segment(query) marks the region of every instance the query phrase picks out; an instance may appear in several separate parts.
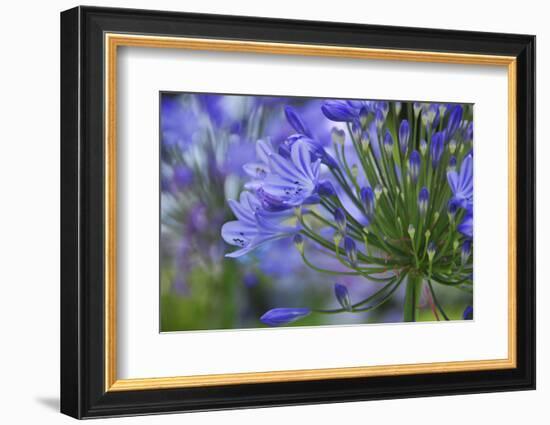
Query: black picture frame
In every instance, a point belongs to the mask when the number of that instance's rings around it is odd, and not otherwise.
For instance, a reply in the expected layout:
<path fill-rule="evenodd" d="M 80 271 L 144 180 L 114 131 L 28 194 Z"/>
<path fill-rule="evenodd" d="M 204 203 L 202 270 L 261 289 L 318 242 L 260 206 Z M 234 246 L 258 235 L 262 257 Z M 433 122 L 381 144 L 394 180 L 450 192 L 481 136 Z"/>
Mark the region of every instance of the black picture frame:
<path fill-rule="evenodd" d="M 535 389 L 535 37 L 530 35 L 489 33 L 260 18 L 90 7 L 77 7 L 61 13 L 61 402 L 61 412 L 76 418 L 81 418 L 305 404 Z M 255 40 L 280 43 L 303 43 L 337 46 L 514 56 L 517 60 L 517 366 L 513 369 L 340 379 L 132 391 L 105 392 L 104 295 L 104 145 L 104 32 L 132 33 L 239 40 Z"/>

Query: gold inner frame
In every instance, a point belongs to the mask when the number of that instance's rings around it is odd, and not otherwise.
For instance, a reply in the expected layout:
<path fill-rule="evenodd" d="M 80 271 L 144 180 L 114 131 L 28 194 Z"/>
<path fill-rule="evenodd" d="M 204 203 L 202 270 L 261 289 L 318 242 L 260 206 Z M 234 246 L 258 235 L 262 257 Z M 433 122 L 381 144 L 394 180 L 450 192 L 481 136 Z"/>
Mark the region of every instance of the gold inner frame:
<path fill-rule="evenodd" d="M 491 370 L 515 368 L 517 363 L 516 354 L 516 255 L 517 251 L 516 216 L 516 84 L 516 58 L 511 56 L 501 56 L 436 52 L 297 44 L 153 36 L 106 33 L 104 38 L 105 54 L 105 196 L 105 376 L 105 391 L 120 391 L 244 384 L 362 377 Z M 335 57 L 362 59 L 500 66 L 507 68 L 508 76 L 508 357 L 504 359 L 426 363 L 280 371 L 167 377 L 157 378 L 117 379 L 117 326 L 116 322 L 117 232 L 116 173 L 117 155 L 117 51 L 120 46 L 240 52 L 271 54 Z"/>

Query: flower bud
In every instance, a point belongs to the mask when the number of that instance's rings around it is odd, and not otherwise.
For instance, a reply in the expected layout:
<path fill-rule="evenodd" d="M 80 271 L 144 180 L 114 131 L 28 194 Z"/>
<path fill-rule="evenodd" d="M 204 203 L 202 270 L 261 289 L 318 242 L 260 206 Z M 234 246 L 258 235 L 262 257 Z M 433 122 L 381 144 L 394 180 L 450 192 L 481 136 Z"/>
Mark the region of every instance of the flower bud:
<path fill-rule="evenodd" d="M 370 221 L 374 218 L 375 210 L 375 196 L 372 188 L 368 187 L 363 187 L 360 192 L 360 197 L 364 207 L 367 217 Z"/>
<path fill-rule="evenodd" d="M 276 308 L 270 310 L 263 315 L 260 319 L 264 324 L 271 326 L 279 326 L 294 322 L 295 321 L 307 316 L 311 313 L 311 310 L 307 308 Z"/>
<path fill-rule="evenodd" d="M 359 114 L 359 120 L 360 124 L 363 129 L 366 127 L 368 119 L 368 115 L 369 113 L 366 107 L 363 106 L 360 111 Z"/>
<path fill-rule="evenodd" d="M 374 189 L 375 197 L 376 201 L 378 201 L 383 191 L 383 189 L 381 185 L 379 184 L 377 184 Z"/>
<path fill-rule="evenodd" d="M 304 252 L 304 242 L 303 238 L 301 234 L 298 233 L 294 235 L 293 242 L 300 254 L 303 254 Z"/>
<path fill-rule="evenodd" d="M 409 165 L 409 175 L 411 179 L 412 182 L 415 183 L 418 181 L 419 173 L 420 173 L 421 157 L 418 151 L 415 150 L 414 149 L 409 158 L 408 167 Z"/>
<path fill-rule="evenodd" d="M 357 263 L 357 250 L 355 242 L 351 237 L 347 236 L 345 236 L 344 241 L 344 246 L 346 254 L 352 266 L 355 266 Z"/>
<path fill-rule="evenodd" d="M 449 151 L 452 155 L 453 154 L 456 152 L 457 145 L 457 141 L 455 139 L 451 139 L 448 144 Z"/>
<path fill-rule="evenodd" d="M 345 234 L 347 225 L 347 222 L 344 210 L 341 208 L 337 208 L 334 213 L 334 218 L 338 228 L 341 234 Z"/>
<path fill-rule="evenodd" d="M 399 143 L 401 152 L 404 153 L 407 151 L 410 135 L 410 129 L 409 122 L 406 120 L 402 120 L 399 129 L 399 134 L 398 132 L 399 139 Z"/>
<path fill-rule="evenodd" d="M 393 138 L 389 130 L 386 130 L 386 131 L 383 142 L 386 153 L 391 157 L 391 156 L 393 149 Z"/>
<path fill-rule="evenodd" d="M 397 116 L 400 114 L 402 107 L 402 103 L 400 102 L 394 102 L 395 108 L 395 112 Z"/>
<path fill-rule="evenodd" d="M 362 132 L 360 140 L 362 151 L 365 153 L 367 153 L 369 149 L 370 144 L 370 140 L 367 132 Z"/>
<path fill-rule="evenodd" d="M 470 240 L 465 240 L 462 245 L 461 256 L 461 263 L 465 265 L 471 255 L 471 251 L 472 245 Z"/>
<path fill-rule="evenodd" d="M 435 169 L 438 165 L 443 153 L 444 147 L 444 138 L 445 136 L 443 132 L 437 132 L 432 136 L 431 145 L 431 152 L 432 168 Z"/>
<path fill-rule="evenodd" d="M 429 192 L 427 188 L 426 187 L 422 187 L 419 193 L 418 198 L 418 209 L 421 216 L 425 216 L 426 215 L 429 201 Z"/>
<path fill-rule="evenodd" d="M 429 262 L 432 262 L 436 252 L 436 247 L 435 243 L 431 241 L 432 242 L 429 242 L 427 249 L 428 258 Z"/>
<path fill-rule="evenodd" d="M 359 167 L 355 164 L 353 164 L 350 171 L 353 178 L 356 179 L 357 179 L 359 171 L 358 168 Z"/>
<path fill-rule="evenodd" d="M 335 295 L 339 303 L 342 307 L 344 310 L 352 312 L 351 311 L 353 310 L 348 290 L 345 286 L 338 283 L 334 284 L 334 289 Z"/>
<path fill-rule="evenodd" d="M 467 306 L 464 311 L 463 314 L 463 320 L 472 320 L 473 318 L 473 307 L 471 306 Z"/>
<path fill-rule="evenodd" d="M 422 107 L 421 103 L 417 102 L 414 102 L 413 104 L 413 108 L 415 119 L 417 119 L 422 109 Z"/>
<path fill-rule="evenodd" d="M 420 142 L 420 151 L 423 157 L 426 153 L 427 149 L 427 143 L 425 139 L 422 139 Z"/>
<path fill-rule="evenodd" d="M 408 233 L 411 239 L 414 239 L 415 233 L 415 227 L 411 224 L 409 224 L 408 229 Z"/>
<path fill-rule="evenodd" d="M 333 185 L 329 180 L 325 180 L 320 182 L 317 186 L 317 193 L 321 196 L 325 196 L 327 197 L 334 196 L 336 192 Z"/>
<path fill-rule="evenodd" d="M 333 127 L 331 131 L 331 137 L 334 143 L 336 144 L 343 145 L 345 141 L 345 134 L 344 130 Z"/>
<path fill-rule="evenodd" d="M 449 163 L 447 168 L 447 172 L 456 171 L 457 160 L 455 156 L 453 155 L 452 155 L 449 160 Z"/>

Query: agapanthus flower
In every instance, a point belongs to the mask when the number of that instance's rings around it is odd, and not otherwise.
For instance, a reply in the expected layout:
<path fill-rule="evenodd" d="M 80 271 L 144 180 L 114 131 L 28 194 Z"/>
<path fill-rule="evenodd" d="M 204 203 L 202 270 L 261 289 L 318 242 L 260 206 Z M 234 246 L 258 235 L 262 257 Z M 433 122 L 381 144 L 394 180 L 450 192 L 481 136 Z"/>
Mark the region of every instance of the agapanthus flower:
<path fill-rule="evenodd" d="M 427 210 L 428 208 L 429 196 L 429 192 L 427 188 L 423 186 L 419 192 L 418 199 L 418 210 L 421 215 L 426 215 Z"/>
<path fill-rule="evenodd" d="M 399 139 L 400 149 L 402 153 L 405 153 L 407 149 L 409 141 L 410 133 L 410 128 L 409 124 L 407 120 L 402 120 L 399 129 Z"/>
<path fill-rule="evenodd" d="M 315 193 L 319 179 L 320 172 L 319 168 L 321 160 L 311 161 L 311 154 L 306 144 L 299 141 L 292 145 L 290 154 L 290 158 L 287 159 L 276 153 L 272 153 L 269 157 L 269 165 L 271 172 L 267 174 L 261 185 L 261 191 L 258 192 L 259 196 L 266 205 L 278 210 L 302 205 L 307 202 Z"/>
<path fill-rule="evenodd" d="M 240 201 L 229 200 L 230 207 L 238 220 L 228 222 L 224 224 L 221 230 L 221 234 L 224 240 L 229 244 L 241 248 L 236 251 L 226 254 L 226 256 L 234 258 L 239 257 L 253 250 L 262 244 L 275 239 L 291 236 L 299 231 L 299 227 L 282 224 L 291 216 L 292 211 L 284 211 L 276 213 L 261 211 L 261 204 L 258 198 L 247 190 L 241 193 Z"/>
<path fill-rule="evenodd" d="M 311 310 L 307 308 L 276 308 L 268 311 L 259 319 L 265 324 L 271 326 L 279 326 L 291 323 L 308 315 L 311 313 Z"/>
<path fill-rule="evenodd" d="M 417 182 L 420 171 L 421 159 L 421 157 L 418 151 L 415 150 L 414 149 L 409 158 L 408 168 L 410 177 L 412 182 L 415 183 Z"/>
<path fill-rule="evenodd" d="M 341 284 L 337 283 L 334 286 L 334 291 L 336 298 L 344 310 L 350 311 L 352 310 L 352 306 L 350 296 L 347 287 Z"/>
<path fill-rule="evenodd" d="M 315 126 L 310 127 L 293 107 L 284 108 L 287 120 L 296 133 L 285 137 L 276 152 L 265 143 L 258 156 L 261 167 L 251 167 L 249 171 L 254 183 L 249 188 L 257 201 L 254 213 L 236 221 L 251 233 L 246 246 L 253 246 L 255 241 L 263 242 L 263 238 L 280 238 L 291 235 L 305 265 L 318 272 L 346 276 L 356 276 L 385 284 L 373 299 L 383 302 L 394 294 L 402 281 L 407 284 L 403 321 L 415 321 L 417 297 L 409 296 L 425 282 L 449 285 L 472 285 L 473 185 L 471 143 L 466 136 L 472 113 L 472 108 L 443 103 L 390 104 L 386 101 L 329 100 L 322 103 L 321 111 L 328 120 L 343 123 L 327 131 L 333 143 L 326 147 L 315 139 Z M 262 322 L 276 326 L 288 323 L 309 314 L 369 311 L 379 307 L 369 298 L 352 305 L 347 287 L 338 282 L 334 287 L 334 295 L 342 308 L 330 311 L 309 309 L 274 309 L 262 316 Z M 435 316 L 447 317 L 436 298 L 435 290 L 430 291 Z M 319 257 L 328 259 L 326 263 L 315 264 Z"/>
<path fill-rule="evenodd" d="M 470 206 L 466 209 L 466 213 L 461 222 L 457 227 L 457 230 L 465 236 L 469 238 L 473 238 L 473 208 Z"/>
<path fill-rule="evenodd" d="M 435 169 L 438 165 L 444 150 L 444 144 L 445 136 L 444 132 L 437 132 L 432 136 L 431 145 L 431 153 L 432 167 Z"/>
<path fill-rule="evenodd" d="M 447 173 L 447 179 L 453 195 L 452 199 L 456 204 L 462 208 L 466 208 L 472 201 L 473 195 L 473 158 L 471 155 L 467 155 L 462 162 L 459 174 L 456 170 L 452 170 Z"/>

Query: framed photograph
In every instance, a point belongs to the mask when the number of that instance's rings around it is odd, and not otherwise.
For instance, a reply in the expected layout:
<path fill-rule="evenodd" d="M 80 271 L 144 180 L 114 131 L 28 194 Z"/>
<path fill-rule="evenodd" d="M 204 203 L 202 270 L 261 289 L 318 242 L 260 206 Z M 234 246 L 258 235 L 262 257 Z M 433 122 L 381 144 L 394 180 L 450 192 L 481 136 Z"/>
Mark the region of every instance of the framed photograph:
<path fill-rule="evenodd" d="M 78 7 L 61 13 L 61 223 L 61 412 L 79 418 L 535 389 L 535 36 L 87 7 Z"/>

